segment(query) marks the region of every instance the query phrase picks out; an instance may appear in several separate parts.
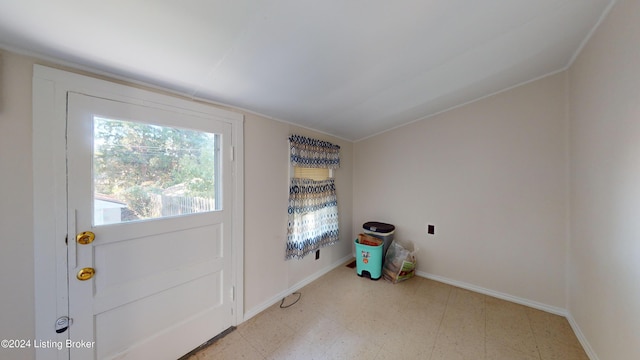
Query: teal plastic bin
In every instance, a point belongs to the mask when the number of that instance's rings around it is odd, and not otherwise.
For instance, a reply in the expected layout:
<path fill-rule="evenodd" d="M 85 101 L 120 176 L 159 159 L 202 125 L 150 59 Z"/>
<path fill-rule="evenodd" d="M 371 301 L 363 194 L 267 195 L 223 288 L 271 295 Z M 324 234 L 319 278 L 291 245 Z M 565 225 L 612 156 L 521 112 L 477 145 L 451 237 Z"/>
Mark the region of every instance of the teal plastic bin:
<path fill-rule="evenodd" d="M 376 280 L 380 279 L 382 274 L 383 252 L 384 243 L 378 246 L 372 246 L 360 244 L 356 238 L 355 242 L 356 264 L 357 275 L 361 277 L 366 276 L 372 280 Z"/>
<path fill-rule="evenodd" d="M 384 241 L 383 258 L 385 257 L 389 247 L 392 242 L 394 238 L 395 227 L 394 225 L 385 223 L 372 221 L 373 222 L 367 222 L 363 224 L 364 233 L 371 235 L 380 239 Z"/>

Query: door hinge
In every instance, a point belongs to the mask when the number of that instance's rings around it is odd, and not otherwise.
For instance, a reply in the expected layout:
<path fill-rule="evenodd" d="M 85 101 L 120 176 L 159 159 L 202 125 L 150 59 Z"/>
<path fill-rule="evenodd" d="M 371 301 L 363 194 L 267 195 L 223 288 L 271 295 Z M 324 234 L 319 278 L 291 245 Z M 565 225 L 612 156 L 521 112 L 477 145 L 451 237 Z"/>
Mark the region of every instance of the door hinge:
<path fill-rule="evenodd" d="M 230 159 L 232 162 L 235 161 L 235 148 L 236 147 L 232 146 L 230 148 Z"/>
<path fill-rule="evenodd" d="M 65 236 L 65 245 L 68 245 L 68 236 L 69 235 Z"/>
<path fill-rule="evenodd" d="M 232 286 L 231 289 L 231 300 L 234 301 L 235 301 L 235 286 Z"/>

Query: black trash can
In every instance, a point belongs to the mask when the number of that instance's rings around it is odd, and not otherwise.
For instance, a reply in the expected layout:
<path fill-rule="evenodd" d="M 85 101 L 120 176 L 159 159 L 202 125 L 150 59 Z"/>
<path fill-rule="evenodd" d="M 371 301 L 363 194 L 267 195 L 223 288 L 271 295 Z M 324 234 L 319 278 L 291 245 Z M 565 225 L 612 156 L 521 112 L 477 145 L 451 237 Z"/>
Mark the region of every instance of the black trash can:
<path fill-rule="evenodd" d="M 389 247 L 394 238 L 395 227 L 394 225 L 380 222 L 367 222 L 363 225 L 364 233 L 368 234 L 383 240 L 383 261 L 384 263 L 384 258 Z"/>

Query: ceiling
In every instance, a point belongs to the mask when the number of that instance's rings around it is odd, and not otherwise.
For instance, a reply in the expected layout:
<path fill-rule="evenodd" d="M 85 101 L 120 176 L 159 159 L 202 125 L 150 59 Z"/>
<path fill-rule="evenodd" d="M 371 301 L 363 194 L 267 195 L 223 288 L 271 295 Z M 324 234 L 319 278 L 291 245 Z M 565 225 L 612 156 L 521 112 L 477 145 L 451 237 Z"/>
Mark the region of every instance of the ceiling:
<path fill-rule="evenodd" d="M 566 68 L 614 0 L 315 0 L 5 0 L 0 2 L 0 47 L 95 70 L 169 89 L 181 94 L 228 105 L 317 130 L 349 140 L 362 139 Z"/>

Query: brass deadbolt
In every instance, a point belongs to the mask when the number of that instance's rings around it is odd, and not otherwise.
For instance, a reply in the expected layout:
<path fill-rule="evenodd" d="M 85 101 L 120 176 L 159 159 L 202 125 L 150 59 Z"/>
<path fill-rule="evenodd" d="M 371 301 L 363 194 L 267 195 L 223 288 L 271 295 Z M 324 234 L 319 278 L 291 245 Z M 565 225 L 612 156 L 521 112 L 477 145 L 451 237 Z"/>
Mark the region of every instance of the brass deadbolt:
<path fill-rule="evenodd" d="M 86 231 L 81 233 L 77 234 L 76 239 L 77 243 L 84 245 L 89 244 L 93 242 L 95 238 L 95 234 L 90 231 Z"/>
<path fill-rule="evenodd" d="M 83 281 L 89 280 L 90 279 L 94 276 L 95 272 L 95 269 L 88 267 L 80 270 L 77 274 L 77 279 Z"/>

